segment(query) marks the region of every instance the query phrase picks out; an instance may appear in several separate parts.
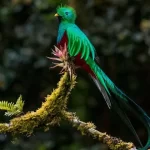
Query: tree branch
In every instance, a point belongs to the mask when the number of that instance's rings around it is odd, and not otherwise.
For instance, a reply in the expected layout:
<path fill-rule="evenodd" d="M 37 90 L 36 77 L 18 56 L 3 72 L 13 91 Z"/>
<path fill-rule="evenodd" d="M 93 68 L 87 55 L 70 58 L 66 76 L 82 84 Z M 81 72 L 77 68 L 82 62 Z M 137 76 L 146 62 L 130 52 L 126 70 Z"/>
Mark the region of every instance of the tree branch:
<path fill-rule="evenodd" d="M 31 135 L 35 129 L 39 127 L 43 127 L 45 129 L 43 130 L 48 130 L 50 126 L 59 124 L 61 120 L 62 119 L 66 120 L 69 122 L 80 131 L 82 135 L 88 135 L 95 139 L 99 140 L 101 142 L 106 144 L 110 149 L 115 150 L 136 150 L 134 144 L 129 142 L 129 143 L 125 142 L 118 138 L 114 137 L 111 136 L 101 132 L 97 131 L 95 125 L 92 123 L 86 123 L 82 121 L 80 121 L 78 117 L 73 113 L 69 112 L 66 111 L 68 98 L 71 91 L 75 85 L 76 81 L 76 77 L 74 74 L 71 79 L 67 72 L 65 73 L 59 81 L 57 89 L 54 90 L 51 94 L 52 95 L 47 95 L 47 96 L 41 107 L 35 111 L 28 112 L 24 115 L 11 119 L 9 123 L 0 123 L 0 133 L 10 133 L 13 135 L 24 134 Z"/>
<path fill-rule="evenodd" d="M 24 115 L 17 117 L 9 121 L 11 122 L 7 123 L 0 123 L 0 133 L 10 133 L 14 135 L 21 134 L 25 134 L 30 135 L 32 134 L 34 129 L 39 127 L 43 126 L 46 131 L 49 127 L 49 126 L 54 125 L 59 123 L 61 119 L 61 111 L 65 110 L 67 105 L 67 100 L 71 90 L 74 87 L 75 83 L 76 76 L 73 76 L 71 80 L 69 76 L 66 72 L 62 77 L 58 84 L 58 85 L 57 89 L 54 90 L 51 95 L 49 95 L 45 98 L 45 102 L 42 104 L 41 108 L 37 109 L 36 111 L 28 112 Z"/>
<path fill-rule="evenodd" d="M 73 113 L 64 111 L 63 114 L 64 119 L 71 123 L 73 126 L 74 127 L 81 132 L 82 135 L 88 135 L 92 137 L 94 139 L 96 139 L 105 144 L 112 150 L 137 150 L 134 145 L 133 143 L 129 142 L 125 142 L 118 138 L 114 137 L 111 136 L 105 133 L 99 132 L 100 131 L 96 130 L 96 126 L 92 123 L 90 122 L 86 123 L 82 121 L 80 121 L 78 117 Z"/>

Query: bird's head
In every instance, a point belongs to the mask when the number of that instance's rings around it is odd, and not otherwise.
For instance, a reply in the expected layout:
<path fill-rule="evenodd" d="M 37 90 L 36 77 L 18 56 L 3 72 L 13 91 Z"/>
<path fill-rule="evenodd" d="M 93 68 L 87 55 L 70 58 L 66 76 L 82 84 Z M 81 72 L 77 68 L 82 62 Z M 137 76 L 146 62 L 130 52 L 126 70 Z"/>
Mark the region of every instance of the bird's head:
<path fill-rule="evenodd" d="M 59 21 L 66 21 L 70 23 L 74 23 L 76 18 L 76 14 L 75 10 L 71 7 L 67 6 L 58 6 L 57 9 L 57 14 L 56 12 L 55 17 L 58 17 Z"/>

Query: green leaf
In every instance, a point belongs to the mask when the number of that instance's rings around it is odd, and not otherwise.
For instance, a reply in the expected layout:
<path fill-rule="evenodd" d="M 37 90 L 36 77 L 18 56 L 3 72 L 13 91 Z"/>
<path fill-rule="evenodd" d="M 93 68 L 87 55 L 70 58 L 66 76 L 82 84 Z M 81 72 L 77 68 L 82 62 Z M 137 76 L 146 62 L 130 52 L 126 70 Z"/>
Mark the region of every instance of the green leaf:
<path fill-rule="evenodd" d="M 0 109 L 3 110 L 8 111 L 4 113 L 6 114 L 4 115 L 9 116 L 18 115 L 22 113 L 23 111 L 24 101 L 22 100 L 22 96 L 20 95 L 21 96 L 17 99 L 16 104 L 15 104 L 11 102 L 10 103 L 7 101 L 0 101 Z"/>

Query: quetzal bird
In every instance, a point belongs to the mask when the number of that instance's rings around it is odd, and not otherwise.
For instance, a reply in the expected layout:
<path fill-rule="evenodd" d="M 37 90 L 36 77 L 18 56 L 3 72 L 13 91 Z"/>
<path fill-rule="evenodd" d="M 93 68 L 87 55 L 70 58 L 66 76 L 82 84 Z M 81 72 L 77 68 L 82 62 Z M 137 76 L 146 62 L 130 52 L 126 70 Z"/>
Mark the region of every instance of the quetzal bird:
<path fill-rule="evenodd" d="M 102 94 L 109 108 L 112 109 L 118 113 L 118 114 L 121 118 L 128 126 L 134 134 L 141 145 L 141 150 L 147 150 L 150 145 L 150 119 L 144 110 L 139 106 L 124 93 L 116 86 L 102 70 L 97 64 L 95 60 L 95 49 L 87 37 L 80 29 L 75 23 L 76 18 L 76 14 L 75 10 L 71 7 L 67 6 L 60 6 L 57 8 L 57 12 L 54 16 L 58 17 L 59 23 L 59 27 L 57 39 L 57 47 L 60 48 L 67 46 L 67 50 L 69 55 L 69 57 L 73 58 L 74 64 L 77 66 L 79 66 L 87 72 L 91 77 Z M 143 123 L 147 130 L 148 138 L 147 144 L 143 147 L 137 134 L 128 117 L 126 113 L 128 111 L 132 113 Z"/>

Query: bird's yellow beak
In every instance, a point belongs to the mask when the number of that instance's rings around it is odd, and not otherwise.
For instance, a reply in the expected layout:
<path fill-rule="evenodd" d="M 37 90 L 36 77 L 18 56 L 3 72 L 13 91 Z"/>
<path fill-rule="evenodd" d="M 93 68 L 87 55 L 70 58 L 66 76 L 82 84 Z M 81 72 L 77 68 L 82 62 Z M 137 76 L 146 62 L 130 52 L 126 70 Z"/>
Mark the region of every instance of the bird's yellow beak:
<path fill-rule="evenodd" d="M 58 17 L 59 15 L 57 13 L 53 16 Z"/>

